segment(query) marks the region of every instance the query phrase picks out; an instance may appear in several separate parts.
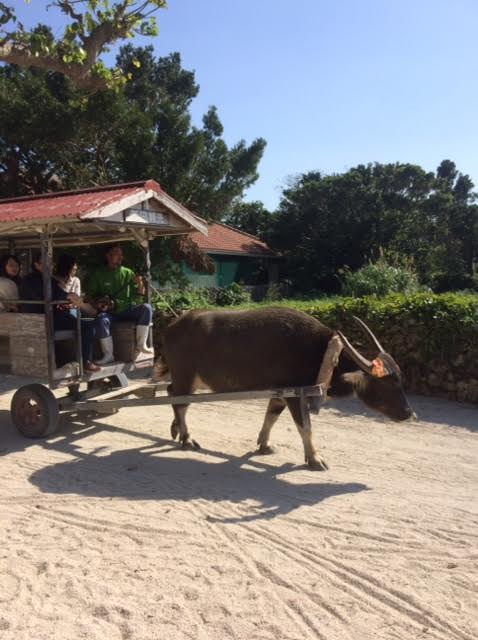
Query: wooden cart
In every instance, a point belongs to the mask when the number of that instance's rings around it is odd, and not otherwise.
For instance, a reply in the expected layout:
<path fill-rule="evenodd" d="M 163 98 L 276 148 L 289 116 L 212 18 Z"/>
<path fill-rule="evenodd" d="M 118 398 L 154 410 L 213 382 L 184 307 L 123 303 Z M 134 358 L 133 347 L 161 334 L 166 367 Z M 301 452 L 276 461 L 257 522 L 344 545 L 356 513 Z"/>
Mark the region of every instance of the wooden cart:
<path fill-rule="evenodd" d="M 150 383 L 145 379 L 131 383 L 132 372 L 148 375 L 153 362 L 152 356 L 137 362 L 134 358 L 134 325 L 124 322 L 113 325 L 113 336 L 116 361 L 93 373 L 82 371 L 80 313 L 78 317 L 76 331 L 54 331 L 53 308 L 59 301 L 52 300 L 51 280 L 53 248 L 130 241 L 138 242 L 144 254 L 148 302 L 151 300 L 151 287 L 149 241 L 155 237 L 188 233 L 199 230 L 207 235 L 207 224 L 165 193 L 156 182 L 151 181 L 6 200 L 0 200 L 0 251 L 41 250 L 43 267 L 44 301 L 24 301 L 39 306 L 45 313 L 0 313 L 0 369 L 5 373 L 37 379 L 36 383 L 23 385 L 15 392 L 11 405 L 12 420 L 20 432 L 27 437 L 44 437 L 57 431 L 62 413 L 112 414 L 122 407 L 279 397 L 300 397 L 304 420 L 309 423 L 309 406 L 317 410 L 325 394 L 325 386 L 319 379 L 317 385 L 310 387 L 224 393 L 204 393 L 187 396 L 169 396 L 165 394 L 165 384 Z"/>

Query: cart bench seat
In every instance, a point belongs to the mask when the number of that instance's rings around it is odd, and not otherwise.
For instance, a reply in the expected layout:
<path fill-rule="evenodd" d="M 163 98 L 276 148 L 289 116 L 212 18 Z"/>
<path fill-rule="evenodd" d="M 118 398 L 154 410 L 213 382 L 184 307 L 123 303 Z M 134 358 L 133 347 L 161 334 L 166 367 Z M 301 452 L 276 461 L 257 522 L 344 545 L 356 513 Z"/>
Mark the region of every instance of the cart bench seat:
<path fill-rule="evenodd" d="M 76 340 L 76 332 L 73 330 L 58 330 L 60 331 L 55 331 L 54 336 L 54 340 L 57 341 Z"/>

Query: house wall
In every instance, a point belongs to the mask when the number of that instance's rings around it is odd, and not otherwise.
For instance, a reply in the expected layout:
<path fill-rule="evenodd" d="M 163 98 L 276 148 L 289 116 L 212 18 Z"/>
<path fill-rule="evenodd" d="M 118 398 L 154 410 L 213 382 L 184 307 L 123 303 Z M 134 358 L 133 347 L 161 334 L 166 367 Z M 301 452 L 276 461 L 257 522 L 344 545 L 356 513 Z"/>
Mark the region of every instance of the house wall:
<path fill-rule="evenodd" d="M 218 287 L 224 287 L 229 285 L 234 282 L 241 282 L 245 284 L 265 284 L 267 281 L 267 269 L 262 269 L 264 275 L 257 282 L 257 274 L 263 260 L 254 258 L 237 256 L 229 256 L 209 254 L 216 266 L 216 272 L 211 275 L 204 273 L 197 273 L 192 271 L 187 265 L 183 264 L 183 269 L 185 274 L 193 287 L 199 288 Z"/>
<path fill-rule="evenodd" d="M 183 263 L 183 271 L 189 282 L 192 287 L 197 288 L 213 288 L 218 287 L 218 275 L 217 271 L 212 274 L 193 272 L 190 267 Z"/>

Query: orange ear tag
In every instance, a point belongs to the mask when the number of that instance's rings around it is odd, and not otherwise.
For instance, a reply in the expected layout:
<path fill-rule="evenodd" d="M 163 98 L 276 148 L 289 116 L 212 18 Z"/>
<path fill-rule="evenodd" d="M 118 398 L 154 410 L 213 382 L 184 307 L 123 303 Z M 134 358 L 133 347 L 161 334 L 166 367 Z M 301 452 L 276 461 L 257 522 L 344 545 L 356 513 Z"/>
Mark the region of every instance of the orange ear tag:
<path fill-rule="evenodd" d="M 379 358 L 377 358 L 372 361 L 373 367 L 371 372 L 372 376 L 380 378 L 385 376 L 386 374 L 386 370 L 385 370 L 383 361 Z"/>

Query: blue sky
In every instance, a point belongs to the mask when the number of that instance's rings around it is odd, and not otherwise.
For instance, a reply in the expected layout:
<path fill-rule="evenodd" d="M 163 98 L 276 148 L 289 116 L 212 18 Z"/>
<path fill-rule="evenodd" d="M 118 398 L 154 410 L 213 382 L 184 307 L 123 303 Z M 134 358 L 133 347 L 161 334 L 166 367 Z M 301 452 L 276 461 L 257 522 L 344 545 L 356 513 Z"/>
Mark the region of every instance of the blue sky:
<path fill-rule="evenodd" d="M 198 124 L 209 105 L 217 105 L 228 145 L 244 139 L 248 142 L 259 136 L 266 138 L 268 145 L 259 169 L 260 178 L 247 194 L 246 200 L 261 199 L 270 210 L 276 207 L 289 177 L 310 170 L 339 173 L 359 163 L 400 161 L 418 164 L 433 171 L 443 158 L 452 158 L 461 172 L 469 174 L 478 187 L 478 2 L 474 0 L 258 0 L 169 0 L 169 8 L 158 13 L 160 36 L 152 41 L 159 56 L 179 50 L 185 68 L 194 70 L 201 90 L 193 106 L 193 118 Z M 41 20 L 59 27 L 55 11 L 43 12 L 49 1 L 35 0 L 26 8 L 21 0 L 12 0 L 29 25 Z"/>

